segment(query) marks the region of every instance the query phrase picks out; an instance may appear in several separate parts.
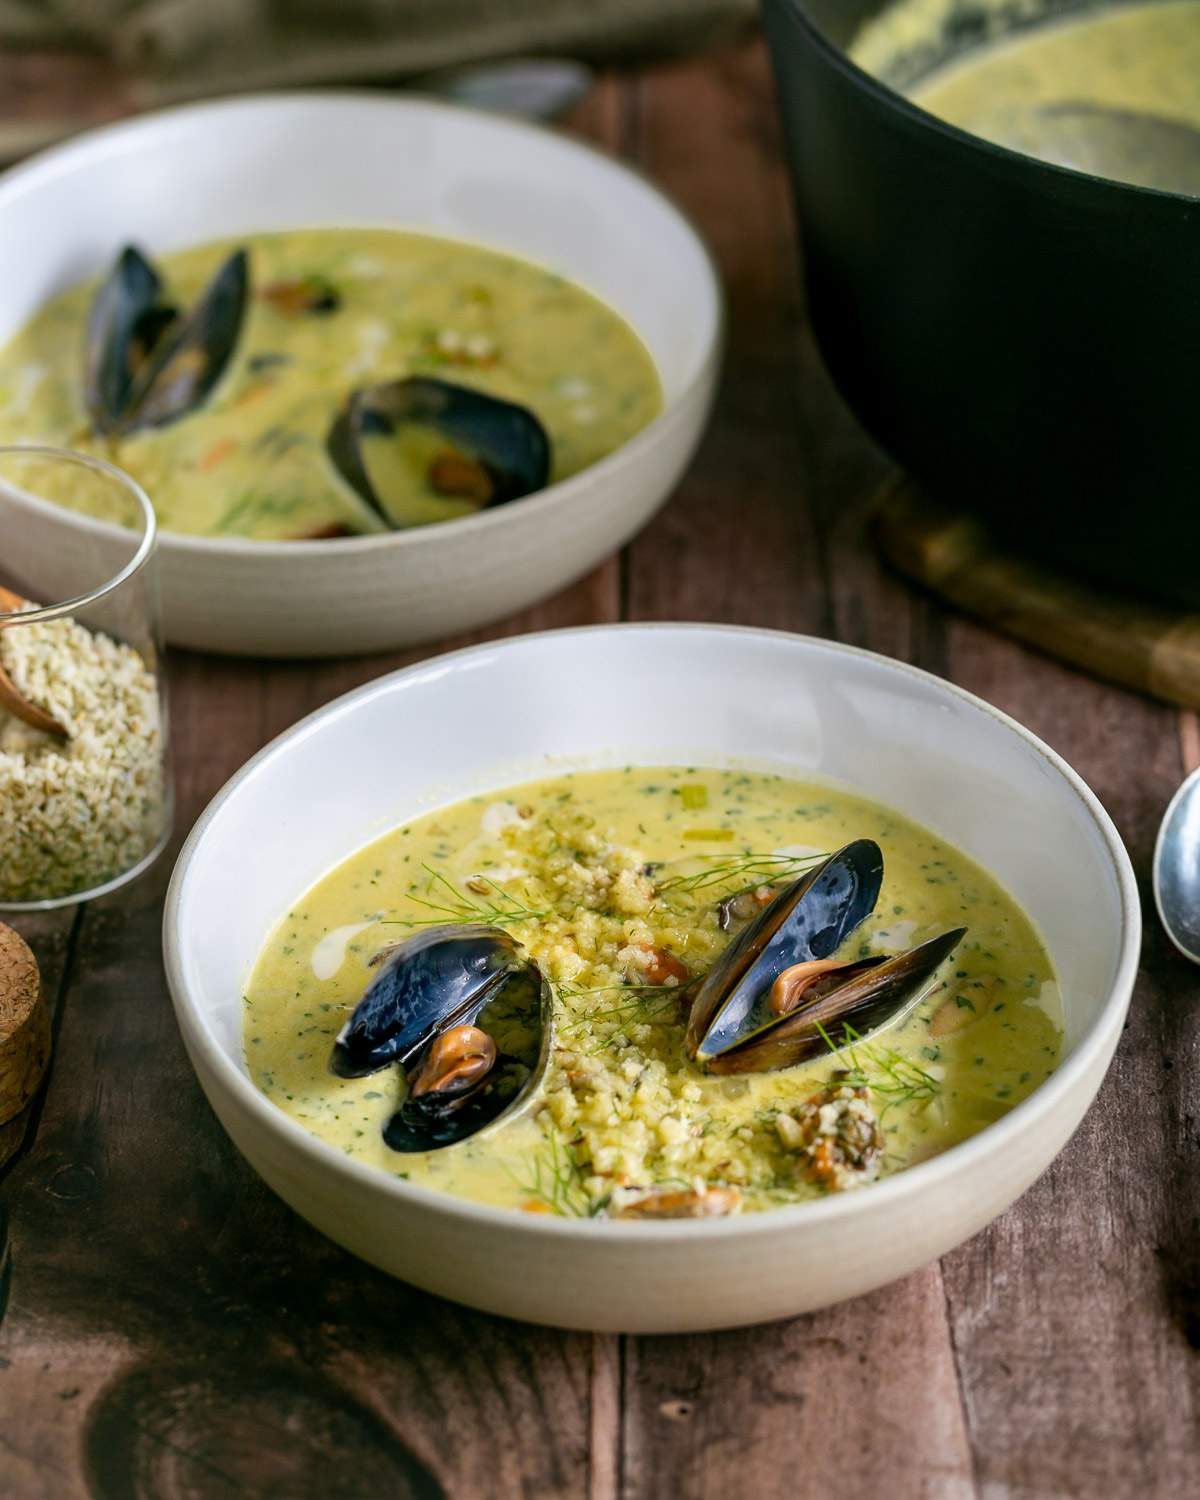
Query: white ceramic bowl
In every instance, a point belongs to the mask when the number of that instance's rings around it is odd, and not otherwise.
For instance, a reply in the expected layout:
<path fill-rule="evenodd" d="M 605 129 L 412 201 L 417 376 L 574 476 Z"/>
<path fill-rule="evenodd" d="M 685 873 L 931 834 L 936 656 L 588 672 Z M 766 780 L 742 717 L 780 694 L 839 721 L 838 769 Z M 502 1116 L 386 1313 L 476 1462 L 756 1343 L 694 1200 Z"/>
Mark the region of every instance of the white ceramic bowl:
<path fill-rule="evenodd" d="M 712 400 L 721 342 L 722 300 L 713 262 L 685 218 L 640 176 L 560 134 L 506 118 L 416 98 L 353 94 L 281 94 L 194 105 L 90 132 L 0 177 L 0 344 L 54 294 L 105 267 L 130 239 L 155 254 L 217 237 L 298 227 L 372 225 L 424 230 L 505 250 L 558 270 L 611 304 L 639 332 L 660 369 L 666 409 L 649 427 L 595 466 L 532 497 L 452 523 L 382 536 L 299 544 L 163 535 L 162 565 L 167 638 L 181 645 L 255 655 L 332 655 L 384 649 L 449 634 L 504 615 L 566 585 L 634 535 L 669 494 L 698 442 Z M 51 585 L 62 528 L 89 525 L 44 506 L 30 506 L 28 523 L 6 546 L 6 561 Z"/>
<path fill-rule="evenodd" d="M 167 971 L 182 1034 L 204 1090 L 233 1141 L 269 1184 L 306 1219 L 358 1255 L 426 1289 L 496 1312 L 542 1323 L 610 1330 L 696 1330 L 779 1318 L 869 1290 L 942 1254 L 985 1226 L 1050 1164 L 1094 1098 L 1120 1034 L 1138 961 L 1141 917 L 1130 862 L 1107 815 L 1077 774 L 1029 732 L 979 700 L 929 675 L 871 654 L 807 638 L 728 627 L 612 626 L 531 636 L 454 653 L 383 678 L 323 709 L 267 747 L 221 793 L 194 829 L 173 876 L 164 923 Z M 359 846 L 426 809 L 563 767 L 629 763 L 736 763 L 837 780 L 912 815 L 993 870 L 1039 924 L 1059 973 L 1066 1012 L 1065 1057 L 1057 1073 L 1002 1120 L 938 1158 L 856 1193 L 734 1219 L 654 1224 L 561 1220 L 484 1207 L 415 1187 L 354 1162 L 310 1135 L 257 1092 L 243 1067 L 241 986 L 265 936 L 298 894 Z"/>

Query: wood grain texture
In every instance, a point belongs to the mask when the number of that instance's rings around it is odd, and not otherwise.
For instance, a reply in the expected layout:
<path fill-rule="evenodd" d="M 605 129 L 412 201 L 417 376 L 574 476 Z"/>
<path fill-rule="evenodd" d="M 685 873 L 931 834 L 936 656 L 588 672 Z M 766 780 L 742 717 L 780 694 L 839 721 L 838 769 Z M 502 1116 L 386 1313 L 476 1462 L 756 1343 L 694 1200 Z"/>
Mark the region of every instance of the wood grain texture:
<path fill-rule="evenodd" d="M 896 589 L 895 607 L 881 612 L 881 629 L 865 639 L 866 609 L 879 569 L 862 551 L 862 506 L 854 530 L 842 526 L 846 474 L 856 457 L 868 476 L 880 462 L 838 404 L 810 351 L 797 371 L 802 332 L 799 278 L 790 251 L 790 205 L 771 116 L 762 108 L 771 88 L 761 55 L 752 52 L 660 72 L 641 113 L 641 153 L 712 237 L 730 286 L 730 341 L 722 401 L 694 478 L 631 550 L 629 608 L 636 617 L 717 618 L 826 634 L 846 595 L 845 553 L 863 577 L 856 612 L 833 632 L 902 655 L 909 655 L 908 596 Z M 751 1492 L 760 1500 L 784 1500 L 799 1493 L 896 1494 L 943 1500 L 971 1493 L 971 1466 L 939 1273 L 935 1267 L 875 1296 L 773 1327 L 728 1335 L 626 1340 L 624 1493 L 634 1498 L 676 1494 L 710 1498 Z M 694 124 L 685 141 L 676 122 L 690 110 Z M 663 570 L 662 559 L 678 553 L 684 565 Z"/>
<path fill-rule="evenodd" d="M 939 1277 L 927 1272 L 853 1302 L 784 1323 L 728 1333 L 629 1341 L 625 1385 L 632 1407 L 627 1413 L 625 1494 L 631 1497 L 682 1495 L 721 1500 L 728 1496 L 783 1497 L 832 1495 L 921 1497 L 925 1500 L 956 1500 L 973 1492 L 967 1432 L 953 1362 L 946 1356 L 945 1313 Z"/>
<path fill-rule="evenodd" d="M 265 1190 L 228 1144 L 197 1088 L 170 1012 L 159 957 L 158 929 L 169 862 L 146 880 L 87 909 L 75 945 L 75 978 L 35 1146 L 11 1172 L 6 1193 L 13 1224 L 12 1293 L 0 1338 L 0 1442 L 6 1444 L 14 1496 L 199 1496 L 270 1492 L 299 1497 L 378 1493 L 401 1496 L 576 1495 L 587 1491 L 593 1441 L 607 1455 L 617 1439 L 610 1380 L 595 1421 L 591 1412 L 592 1348 L 588 1338 L 510 1326 L 425 1296 L 362 1265 L 303 1225 Z M 179 655 L 173 662 L 177 742 L 197 745 L 197 756 L 180 758 L 181 811 L 184 825 L 255 748 L 298 716 L 383 669 L 384 661 L 264 669 Z M 583 599 L 594 619 L 616 600 L 615 567 L 609 565 L 577 591 L 511 622 L 514 630 L 574 623 Z M 513 1444 L 512 1432 L 538 1432 L 537 1443 Z"/>
<path fill-rule="evenodd" d="M 9 1307 L 0 1330 L 0 1491 L 6 1500 L 253 1495 L 523 1496 L 631 1500 L 884 1495 L 938 1500 L 1194 1494 L 1200 1338 L 1200 1133 L 1194 1081 L 1200 1058 L 1200 984 L 1152 930 L 1131 1021 L 1101 1100 L 1062 1159 L 1005 1217 L 943 1262 L 863 1299 L 772 1327 L 708 1336 L 624 1340 L 528 1329 L 449 1305 L 380 1276 L 311 1231 L 265 1190 L 230 1148 L 193 1082 L 168 1006 L 157 949 L 166 863 L 146 881 L 75 916 L 22 919 L 61 1015 L 51 1080 L 2 1189 L 14 1242 Z M 949 676 L 1023 719 L 1077 765 L 1112 811 L 1145 880 L 1155 822 L 1184 766 L 1200 760 L 1197 721 L 1093 681 L 952 615 L 881 568 L 868 542 L 869 499 L 888 468 L 829 387 L 806 326 L 767 68 L 755 47 L 601 84 L 573 127 L 642 163 L 698 218 L 730 285 L 730 351 L 714 427 L 677 496 L 631 549 L 558 598 L 479 637 L 624 617 L 722 619 L 822 633 L 898 656 Z M 359 661 L 259 665 L 178 654 L 171 663 L 182 833 L 225 779 L 263 742 L 333 697 L 419 654 Z"/>
<path fill-rule="evenodd" d="M 706 236 L 722 268 L 728 300 L 728 351 L 713 424 L 683 487 L 628 552 L 625 609 L 630 618 L 714 620 L 808 630 L 821 628 L 824 590 L 810 517 L 804 504 L 804 456 L 796 422 L 796 365 L 793 348 L 800 316 L 787 192 L 768 106 L 770 85 L 764 60 L 756 50 L 660 70 L 637 92 L 636 158 L 665 185 Z"/>
<path fill-rule="evenodd" d="M 38 951 L 48 986 L 60 989 L 70 935 L 73 984 L 33 1149 L 26 1149 L 3 1182 L 12 1246 L 9 1307 L 0 1331 L 0 1491 L 7 1500 L 252 1495 L 437 1497 L 613 1495 L 620 1422 L 615 1341 L 524 1329 L 427 1297 L 364 1266 L 312 1231 L 264 1189 L 228 1144 L 196 1086 L 172 1017 L 161 968 L 159 934 L 169 857 L 146 880 L 71 917 L 14 921 Z M 170 677 L 180 812 L 172 856 L 189 826 L 226 779 L 263 743 L 330 699 L 430 651 L 344 662 L 255 664 L 174 653 Z M 448 650 L 484 638 L 616 619 L 621 569 L 614 558 L 565 593 L 493 629 L 443 643 Z M 609 79 L 594 91 L 575 123 L 582 133 L 616 148 L 628 123 L 629 90 Z"/>
<path fill-rule="evenodd" d="M 89 53 L 47 49 L 0 52 L 0 162 L 7 162 L 52 143 L 87 126 L 106 122 L 129 112 L 131 90 L 119 71 L 102 57 Z"/>
<path fill-rule="evenodd" d="M 947 1258 L 944 1270 L 978 1472 L 986 1491 L 1024 1497 L 1142 1493 L 1180 1495 L 1194 1492 L 1200 1389 L 1200 1148 L 1195 1089 L 1200 1046 L 1200 991 L 1195 970 L 1174 955 L 1153 921 L 1148 921 L 1142 972 L 1122 1044 L 1099 1100 L 1072 1143 L 1042 1180 L 988 1232 Z M 955 678 L 1023 719 L 1074 764 L 1103 799 L 1130 848 L 1149 912 L 1149 867 L 1157 821 L 1183 770 L 1175 713 L 1087 679 L 963 623 L 951 628 L 948 657 Z"/>

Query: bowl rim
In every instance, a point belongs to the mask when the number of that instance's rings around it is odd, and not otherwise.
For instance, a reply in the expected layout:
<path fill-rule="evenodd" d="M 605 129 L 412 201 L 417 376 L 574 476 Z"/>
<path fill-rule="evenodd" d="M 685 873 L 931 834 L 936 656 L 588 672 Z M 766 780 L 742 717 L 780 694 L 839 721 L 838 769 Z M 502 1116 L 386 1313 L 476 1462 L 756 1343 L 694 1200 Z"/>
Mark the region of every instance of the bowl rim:
<path fill-rule="evenodd" d="M 181 850 L 170 881 L 163 916 L 163 958 L 176 1017 L 190 1054 L 195 1047 L 207 1069 L 267 1133 L 369 1191 L 421 1210 L 441 1213 L 480 1228 L 553 1235 L 625 1246 L 643 1242 L 686 1242 L 799 1230 L 809 1224 L 827 1224 L 891 1206 L 950 1181 L 1008 1147 L 1092 1074 L 1114 1035 L 1118 1037 L 1132 994 L 1140 957 L 1142 922 L 1136 879 L 1128 854 L 1113 822 L 1095 794 L 1065 760 L 1018 721 L 977 696 L 935 674 L 876 652 L 813 636 L 760 627 L 689 622 L 619 622 L 529 633 L 461 648 L 385 674 L 315 710 L 258 751 L 229 779 L 198 818 Z M 416 683 L 425 677 L 440 678 L 481 656 L 523 648 L 528 642 L 602 635 L 667 635 L 675 633 L 769 640 L 819 655 L 864 660 L 937 689 L 1020 739 L 1048 763 L 1089 814 L 1107 853 L 1121 901 L 1121 932 L 1115 976 L 1097 1016 L 1056 1071 L 1003 1117 L 944 1152 L 872 1185 L 867 1193 L 852 1192 L 729 1218 L 631 1224 L 600 1218 L 562 1218 L 484 1204 L 407 1182 L 349 1158 L 299 1124 L 268 1100 L 216 1041 L 200 1008 L 194 1003 L 184 974 L 180 939 L 190 871 L 211 825 L 233 793 L 292 744 L 371 697 L 389 693 L 397 683 Z M 1105 1075 L 1095 1078 L 1089 1107 Z"/>
<path fill-rule="evenodd" d="M 1004 163 L 1021 166 L 1033 176 L 1047 176 L 1059 185 L 1083 182 L 1113 193 L 1175 204 L 1188 213 L 1197 205 L 1197 196 L 1172 190 L 1125 182 L 1078 168 L 1066 167 L 975 134 L 932 113 L 857 63 L 844 48 L 830 38 L 809 11 L 805 0 L 763 0 L 764 4 L 791 12 L 803 31 L 834 67 L 852 82 L 897 112 L 911 124 L 924 128 Z M 1038 21 L 1029 29 L 1039 29 L 1043 22 Z"/>
<path fill-rule="evenodd" d="M 8 197 L 123 149 L 127 143 L 179 120 L 251 110 L 272 112 L 300 107 L 371 109 L 397 114 L 436 113 L 465 118 L 483 127 L 549 139 L 569 153 L 596 159 L 609 169 L 630 179 L 659 202 L 693 244 L 703 271 L 712 310 L 712 335 L 701 350 L 693 374 L 671 398 L 663 392 L 663 409 L 646 425 L 611 452 L 582 470 L 519 499 L 445 522 L 402 530 L 306 541 L 202 536 L 159 529 L 161 552 L 192 556 L 296 561 L 434 546 L 449 525 L 457 536 L 481 535 L 524 516 L 534 526 L 541 511 L 587 501 L 587 491 L 594 483 L 614 482 L 658 443 L 668 424 L 713 380 L 723 358 L 729 316 L 718 261 L 705 236 L 680 205 L 647 172 L 599 146 L 578 139 L 550 125 L 413 92 L 395 95 L 357 87 L 248 92 L 160 108 L 86 130 L 0 173 L 0 214 L 7 208 Z M 107 535 L 112 525 L 82 516 L 72 517 L 81 528 Z M 502 247 L 440 234 L 444 238 L 512 254 Z M 643 344 L 641 330 L 618 313 Z M 420 226 L 390 226 L 422 234 Z"/>
<path fill-rule="evenodd" d="M 14 443 L 0 445 L 0 483 L 8 487 L 5 469 L 9 460 L 38 459 L 89 470 L 115 483 L 126 491 L 136 504 L 143 522 L 143 534 L 133 554 L 103 582 L 82 593 L 56 603 L 27 609 L 15 616 L 0 610 L 0 623 L 6 624 L 16 618 L 27 624 L 62 619 L 109 598 L 150 564 L 157 554 L 159 531 L 156 512 L 145 490 L 131 475 L 107 460 L 55 445 Z M 26 492 L 18 492 L 21 503 L 39 502 L 37 497 Z M 122 533 L 127 539 L 132 528 L 126 528 Z"/>

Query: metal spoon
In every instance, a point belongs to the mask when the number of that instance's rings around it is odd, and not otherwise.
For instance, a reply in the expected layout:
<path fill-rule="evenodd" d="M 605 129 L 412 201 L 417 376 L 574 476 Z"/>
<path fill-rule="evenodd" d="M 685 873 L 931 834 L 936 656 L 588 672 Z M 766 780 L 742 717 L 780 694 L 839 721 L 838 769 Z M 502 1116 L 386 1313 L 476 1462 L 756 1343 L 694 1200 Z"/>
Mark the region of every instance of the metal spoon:
<path fill-rule="evenodd" d="M 27 699 L 16 686 L 0 662 L 0 706 L 34 729 L 65 739 L 68 731 L 57 719 Z M 28 601 L 0 585 L 0 613 L 15 613 L 20 611 Z"/>
<path fill-rule="evenodd" d="M 1038 108 L 1024 127 L 1029 142 L 1017 145 L 1053 163 L 1125 183 L 1200 197 L 1200 131 L 1184 123 L 1146 112 L 1116 109 L 1080 102 L 1065 102 Z"/>
<path fill-rule="evenodd" d="M 1160 920 L 1170 940 L 1183 956 L 1195 963 L 1200 963 L 1200 768 L 1186 778 L 1173 797 L 1162 819 L 1154 851 L 1152 875 L 1153 893 Z"/>
<path fill-rule="evenodd" d="M 580 101 L 593 84 L 595 75 L 587 65 L 570 59 L 548 58 L 517 59 L 471 64 L 442 70 L 414 81 L 417 88 L 474 107 L 534 119 L 552 119 L 564 113 Z"/>

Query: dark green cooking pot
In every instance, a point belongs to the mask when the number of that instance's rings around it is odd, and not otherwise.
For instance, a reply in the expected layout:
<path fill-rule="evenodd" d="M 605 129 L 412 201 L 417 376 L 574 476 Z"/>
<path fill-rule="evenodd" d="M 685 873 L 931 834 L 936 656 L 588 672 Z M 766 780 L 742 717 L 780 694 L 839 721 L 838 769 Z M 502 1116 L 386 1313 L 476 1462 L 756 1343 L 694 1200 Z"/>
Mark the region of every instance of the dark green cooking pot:
<path fill-rule="evenodd" d="M 865 0 L 763 0 L 799 208 L 813 321 L 825 360 L 842 393 L 872 434 L 933 494 L 982 513 L 1024 548 L 1092 577 L 1167 601 L 1200 606 L 1200 200 L 1082 175 L 984 142 L 933 118 L 850 63 L 844 49 L 861 21 L 883 7 Z"/>

